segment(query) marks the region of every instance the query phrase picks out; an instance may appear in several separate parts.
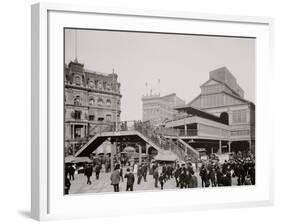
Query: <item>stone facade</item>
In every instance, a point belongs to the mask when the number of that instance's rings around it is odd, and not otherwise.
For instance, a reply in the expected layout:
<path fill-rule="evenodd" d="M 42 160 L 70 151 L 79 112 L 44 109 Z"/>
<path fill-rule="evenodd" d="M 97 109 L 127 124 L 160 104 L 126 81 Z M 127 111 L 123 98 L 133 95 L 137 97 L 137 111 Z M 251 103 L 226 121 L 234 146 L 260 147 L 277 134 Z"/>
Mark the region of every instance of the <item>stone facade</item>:
<path fill-rule="evenodd" d="M 73 154 L 92 137 L 95 133 L 106 130 L 120 120 L 120 101 L 121 103 L 120 85 L 117 74 L 113 73 L 109 74 L 98 73 L 98 72 L 86 70 L 83 65 L 75 60 L 64 67 L 65 75 L 64 83 L 65 103 L 64 112 L 65 126 L 64 130 L 65 136 L 65 150 L 66 154 Z"/>

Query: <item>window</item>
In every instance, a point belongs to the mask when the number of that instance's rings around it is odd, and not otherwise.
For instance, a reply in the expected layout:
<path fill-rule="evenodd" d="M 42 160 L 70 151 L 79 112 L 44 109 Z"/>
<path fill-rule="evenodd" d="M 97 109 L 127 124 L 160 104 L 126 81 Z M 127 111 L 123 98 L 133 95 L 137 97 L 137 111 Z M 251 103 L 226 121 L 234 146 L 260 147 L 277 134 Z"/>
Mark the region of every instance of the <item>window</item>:
<path fill-rule="evenodd" d="M 94 98 L 90 98 L 89 103 L 89 105 L 94 105 L 95 101 Z"/>
<path fill-rule="evenodd" d="M 203 106 L 206 107 L 214 107 L 223 105 L 223 95 L 219 94 L 215 94 L 217 95 L 213 95 L 203 96 Z"/>
<path fill-rule="evenodd" d="M 81 78 L 81 77 L 77 75 L 76 77 L 75 75 L 75 84 L 77 85 L 81 85 L 81 81 L 82 83 Z"/>
<path fill-rule="evenodd" d="M 100 117 L 99 116 L 98 121 L 104 121 L 104 117 Z"/>
<path fill-rule="evenodd" d="M 102 105 L 103 103 L 103 102 L 102 98 L 99 98 L 97 102 L 99 104 L 97 105 Z"/>
<path fill-rule="evenodd" d="M 74 111 L 74 119 L 81 119 L 81 111 Z"/>
<path fill-rule="evenodd" d="M 110 106 L 111 104 L 111 100 L 109 99 L 106 100 L 106 105 Z"/>
<path fill-rule="evenodd" d="M 95 116 L 93 115 L 89 115 L 89 119 L 90 121 L 94 121 L 95 120 Z"/>
<path fill-rule="evenodd" d="M 102 81 L 98 81 L 98 89 L 101 90 L 103 88 Z"/>
<path fill-rule="evenodd" d="M 232 123 L 246 123 L 246 110 L 236 110 L 238 111 L 233 111 L 232 116 Z"/>
<path fill-rule="evenodd" d="M 74 138 L 81 138 L 82 136 L 82 126 L 80 125 L 75 125 L 74 128 Z"/>
<path fill-rule="evenodd" d="M 109 121 L 107 122 L 111 121 L 111 117 L 112 118 L 111 114 L 107 114 L 106 117 L 106 121 Z"/>
<path fill-rule="evenodd" d="M 74 99 L 74 105 L 78 106 L 81 105 L 81 101 L 80 96 L 76 96 Z"/>
<path fill-rule="evenodd" d="M 250 134 L 249 130 L 239 130 L 235 131 L 231 131 L 231 136 L 248 136 Z"/>
<path fill-rule="evenodd" d="M 111 91 L 111 84 L 107 83 L 106 89 L 107 91 Z"/>
<path fill-rule="evenodd" d="M 91 88 L 95 88 L 95 84 L 94 81 L 90 80 L 92 81 L 89 81 L 89 87 Z"/>

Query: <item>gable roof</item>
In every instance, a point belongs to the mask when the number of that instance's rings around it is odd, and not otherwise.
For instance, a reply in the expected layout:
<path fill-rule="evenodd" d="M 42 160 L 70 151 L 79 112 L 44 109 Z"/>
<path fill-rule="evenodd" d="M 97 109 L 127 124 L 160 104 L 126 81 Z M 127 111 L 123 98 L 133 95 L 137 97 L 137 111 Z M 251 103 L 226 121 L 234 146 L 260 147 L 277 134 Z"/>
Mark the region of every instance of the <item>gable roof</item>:
<path fill-rule="evenodd" d="M 235 99 L 239 100 L 243 103 L 248 103 L 253 104 L 252 102 L 244 99 L 236 95 L 228 93 L 229 92 L 223 91 L 220 93 L 226 94 L 230 96 L 235 98 Z M 192 100 L 187 104 L 185 105 L 188 106 L 192 106 L 192 103 L 196 101 L 196 100 L 202 96 L 202 94 L 200 94 Z"/>
<path fill-rule="evenodd" d="M 214 79 L 211 79 L 211 78 L 205 82 L 201 85 L 200 86 L 200 87 L 207 86 L 207 84 L 211 84 L 210 83 L 212 84 L 211 85 L 221 84 L 223 83 Z M 215 83 L 213 84 L 211 82 Z"/>

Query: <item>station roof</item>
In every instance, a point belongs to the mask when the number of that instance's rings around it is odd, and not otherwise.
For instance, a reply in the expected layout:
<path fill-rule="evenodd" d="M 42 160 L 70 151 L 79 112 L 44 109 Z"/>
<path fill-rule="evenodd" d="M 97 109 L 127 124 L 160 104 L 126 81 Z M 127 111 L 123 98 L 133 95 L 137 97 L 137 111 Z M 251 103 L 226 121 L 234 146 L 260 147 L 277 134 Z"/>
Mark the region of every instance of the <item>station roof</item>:
<path fill-rule="evenodd" d="M 185 106 L 181 107 L 176 107 L 175 110 L 177 110 L 181 112 L 184 112 L 190 115 L 197 116 L 203 118 L 204 118 L 225 124 L 221 119 L 221 118 L 214 115 L 201 110 L 197 109 L 193 107 L 188 106 Z"/>

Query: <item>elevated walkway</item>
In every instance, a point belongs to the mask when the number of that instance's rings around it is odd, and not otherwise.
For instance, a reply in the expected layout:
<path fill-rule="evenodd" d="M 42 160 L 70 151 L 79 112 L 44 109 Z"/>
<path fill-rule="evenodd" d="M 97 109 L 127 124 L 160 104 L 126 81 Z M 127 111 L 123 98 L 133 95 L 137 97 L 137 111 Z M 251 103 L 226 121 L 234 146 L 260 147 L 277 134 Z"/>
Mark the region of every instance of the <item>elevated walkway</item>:
<path fill-rule="evenodd" d="M 98 133 L 89 140 L 75 155 L 75 157 L 87 156 L 91 153 L 95 151 L 103 142 L 109 138 L 110 138 L 112 142 L 114 142 L 118 141 L 118 138 L 123 137 L 132 141 L 142 141 L 148 144 L 159 152 L 162 153 L 164 150 L 158 145 L 150 139 L 143 134 L 138 131 L 134 130 L 128 130 L 126 131 L 119 131 L 115 132 L 115 131 L 104 132 Z"/>

